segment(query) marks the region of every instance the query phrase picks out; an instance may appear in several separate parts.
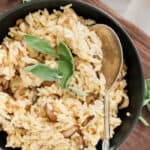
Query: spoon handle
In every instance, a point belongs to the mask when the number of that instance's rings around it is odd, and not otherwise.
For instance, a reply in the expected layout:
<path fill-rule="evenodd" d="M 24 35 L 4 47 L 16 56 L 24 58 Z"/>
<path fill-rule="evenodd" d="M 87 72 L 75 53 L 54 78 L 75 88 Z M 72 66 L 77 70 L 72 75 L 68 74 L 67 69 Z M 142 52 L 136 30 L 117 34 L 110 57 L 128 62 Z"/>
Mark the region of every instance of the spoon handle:
<path fill-rule="evenodd" d="M 109 150 L 110 142 L 110 122 L 109 107 L 109 92 L 107 92 L 107 93 L 104 100 L 104 113 L 105 115 L 104 120 L 105 134 L 105 138 L 102 143 L 102 150 Z"/>

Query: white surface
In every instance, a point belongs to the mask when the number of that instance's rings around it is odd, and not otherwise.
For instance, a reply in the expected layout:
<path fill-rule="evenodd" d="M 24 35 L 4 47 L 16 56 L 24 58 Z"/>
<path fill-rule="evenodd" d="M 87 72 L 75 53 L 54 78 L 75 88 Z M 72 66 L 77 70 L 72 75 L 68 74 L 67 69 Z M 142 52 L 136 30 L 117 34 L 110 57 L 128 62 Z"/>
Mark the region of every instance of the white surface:
<path fill-rule="evenodd" d="M 129 3 L 131 0 L 99 0 L 103 2 L 115 10 L 120 14 L 122 14 L 120 15 L 124 14 L 124 12 L 125 12 L 127 8 Z"/>
<path fill-rule="evenodd" d="M 125 18 L 129 20 L 133 23 L 139 27 L 143 30 L 146 31 L 144 32 L 150 35 L 150 0 L 100 0 L 112 8 L 116 11 L 121 15 L 125 17 Z"/>

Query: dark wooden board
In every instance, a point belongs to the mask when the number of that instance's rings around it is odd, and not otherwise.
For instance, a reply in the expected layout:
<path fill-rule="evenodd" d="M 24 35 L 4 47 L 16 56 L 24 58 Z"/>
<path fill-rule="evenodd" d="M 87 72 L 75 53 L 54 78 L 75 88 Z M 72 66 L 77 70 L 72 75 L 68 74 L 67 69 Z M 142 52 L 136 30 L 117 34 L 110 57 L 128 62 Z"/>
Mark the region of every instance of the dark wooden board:
<path fill-rule="evenodd" d="M 145 33 L 134 25 L 128 21 L 126 20 L 114 11 L 104 4 L 98 0 L 82 0 L 95 6 L 101 9 L 102 9 L 118 21 L 122 26 L 128 33 L 131 37 L 135 44 L 139 52 L 142 62 L 144 68 L 144 72 L 145 78 L 150 78 L 150 37 Z M 150 127 L 145 127 L 140 123 L 138 123 L 131 134 L 130 135 L 127 139 L 126 142 L 121 145 L 119 149 L 122 150 L 150 150 Z M 18 0 L 0 0 L 0 14 L 2 14 L 22 1 Z M 144 114 L 149 122 L 150 122 L 150 114 L 145 110 L 144 109 Z"/>

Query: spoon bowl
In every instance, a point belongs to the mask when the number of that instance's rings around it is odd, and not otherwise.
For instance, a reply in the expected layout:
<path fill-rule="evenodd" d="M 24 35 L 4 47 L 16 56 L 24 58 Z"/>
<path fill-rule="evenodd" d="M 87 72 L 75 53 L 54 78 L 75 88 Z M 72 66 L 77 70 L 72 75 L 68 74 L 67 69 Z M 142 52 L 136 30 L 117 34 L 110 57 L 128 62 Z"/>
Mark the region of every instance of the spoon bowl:
<path fill-rule="evenodd" d="M 112 86 L 116 80 L 122 67 L 123 61 L 123 55 L 121 43 L 118 36 L 117 35 L 114 30 L 110 27 L 106 25 L 102 24 L 97 24 L 91 27 L 91 29 L 92 31 L 93 29 L 100 38 L 102 42 L 103 59 L 102 72 L 104 75 L 106 79 L 106 89 L 109 90 Z"/>

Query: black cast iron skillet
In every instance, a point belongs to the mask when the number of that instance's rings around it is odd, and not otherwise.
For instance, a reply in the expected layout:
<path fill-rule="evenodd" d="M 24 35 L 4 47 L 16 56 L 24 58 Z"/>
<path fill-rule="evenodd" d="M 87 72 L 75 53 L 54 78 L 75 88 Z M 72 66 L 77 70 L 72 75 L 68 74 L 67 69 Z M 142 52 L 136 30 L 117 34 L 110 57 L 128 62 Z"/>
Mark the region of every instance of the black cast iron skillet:
<path fill-rule="evenodd" d="M 130 99 L 130 104 L 128 108 L 123 110 L 119 111 L 119 118 L 120 116 L 123 122 L 115 131 L 115 134 L 111 141 L 111 148 L 115 149 L 122 143 L 123 143 L 135 125 L 137 121 L 142 105 L 144 89 L 144 81 L 142 68 L 139 56 L 135 47 L 130 38 L 127 34 L 117 22 L 107 14 L 105 13 L 101 10 L 84 3 L 74 0 L 38 0 L 35 2 L 33 2 L 22 5 L 18 5 L 18 6 L 7 13 L 0 17 L 0 42 L 2 42 L 2 40 L 7 34 L 9 27 L 14 26 L 15 22 L 18 18 L 22 18 L 30 12 L 37 11 L 35 10 L 47 8 L 51 13 L 53 9 L 58 9 L 61 7 L 60 6 L 72 3 L 73 7 L 78 14 L 86 18 L 90 18 L 95 19 L 97 23 L 101 23 L 106 24 L 113 28 L 115 30 L 119 37 L 121 41 L 122 47 L 123 45 L 124 60 L 128 67 L 128 72 L 126 77 L 128 85 L 127 87 L 128 93 L 128 95 Z M 6 138 L 7 134 L 4 132 L 0 132 L 0 147 L 4 150 L 12 149 L 10 148 L 5 148 Z M 101 148 L 101 141 L 97 144 L 97 149 L 100 150 Z M 126 116 L 126 112 L 130 112 L 132 116 L 128 117 Z"/>

